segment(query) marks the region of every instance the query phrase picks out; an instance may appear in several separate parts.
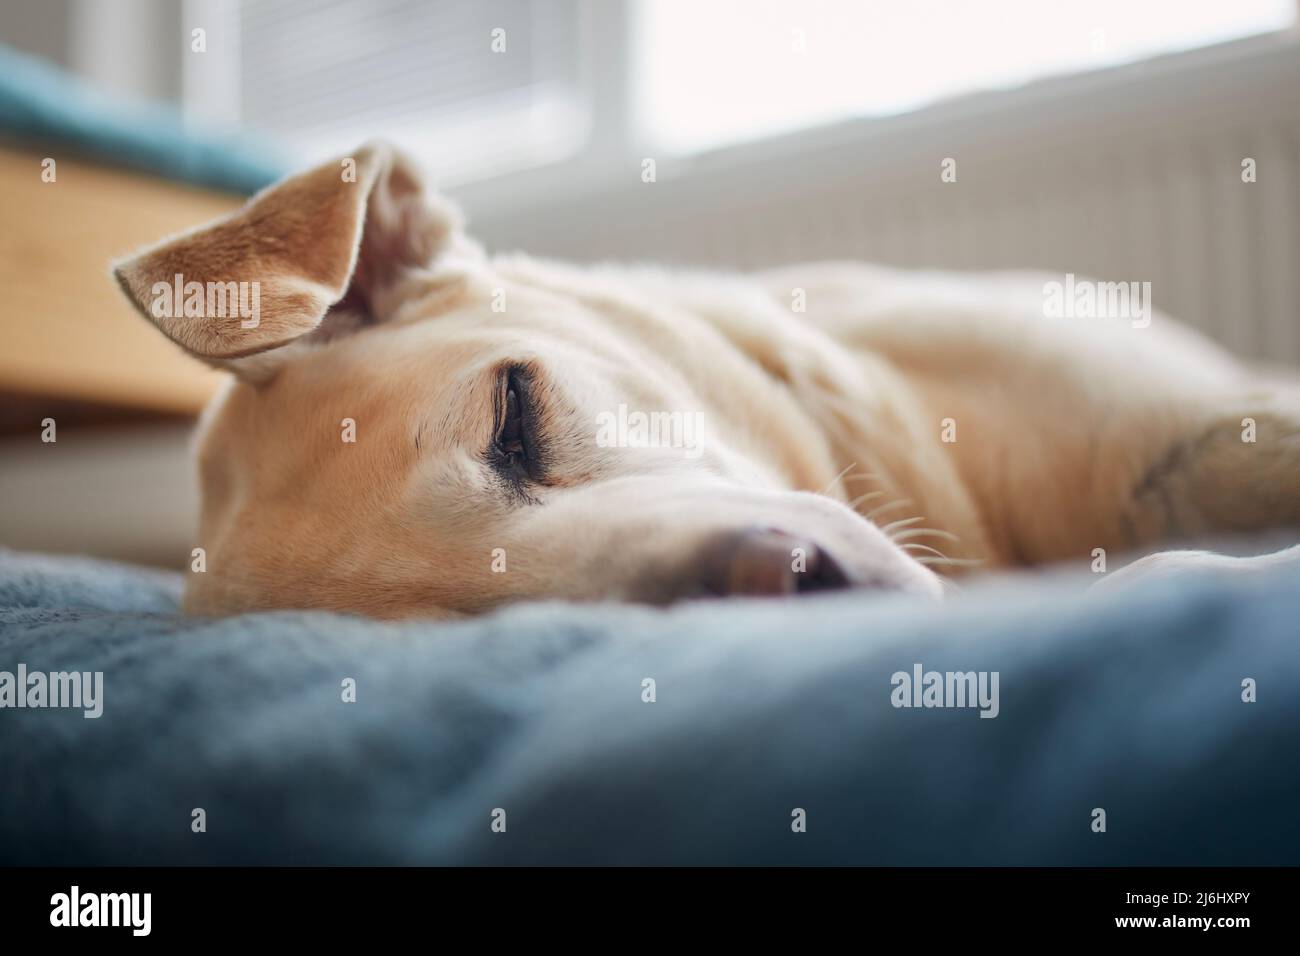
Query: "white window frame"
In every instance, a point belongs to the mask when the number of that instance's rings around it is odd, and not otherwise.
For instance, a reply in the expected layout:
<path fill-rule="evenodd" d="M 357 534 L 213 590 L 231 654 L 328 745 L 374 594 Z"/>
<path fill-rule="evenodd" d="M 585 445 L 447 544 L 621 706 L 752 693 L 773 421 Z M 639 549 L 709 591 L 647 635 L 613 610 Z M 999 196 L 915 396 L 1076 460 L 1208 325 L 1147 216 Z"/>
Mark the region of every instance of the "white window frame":
<path fill-rule="evenodd" d="M 590 122 L 585 142 L 575 156 L 459 184 L 449 191 L 471 210 L 496 215 L 515 209 L 601 193 L 639 177 L 642 159 L 655 157 L 660 181 L 702 170 L 783 162 L 796 153 L 807 156 L 857 143 L 877 147 L 891 137 L 904 137 L 984 114 L 1035 116 L 1054 109 L 1053 101 L 1104 90 L 1131 79 L 1134 70 L 1183 73 L 1196 85 L 1226 64 L 1239 65 L 1253 55 L 1272 56 L 1280 44 L 1296 44 L 1300 27 L 1093 70 L 1038 80 L 1017 89 L 979 93 L 889 117 L 853 119 L 731 144 L 710 152 L 684 156 L 654 156 L 635 126 L 633 93 L 635 7 L 632 0 L 580 0 L 579 11 L 582 32 L 579 95 Z M 185 114 L 198 122 L 228 122 L 238 114 L 239 53 L 227 44 L 210 44 L 207 57 L 226 58 L 220 71 L 201 70 L 189 62 L 177 38 L 189 36 L 188 23 L 203 21 L 237 36 L 238 5 L 231 0 L 184 0 L 179 6 L 166 0 L 77 0 L 73 20 L 79 24 L 73 43 L 75 66 L 94 83 L 150 97 L 180 97 Z M 158 55 L 168 49 L 177 50 L 175 58 Z M 232 78 L 226 81 L 213 79 L 213 72 Z M 93 52 L 111 50 L 111 58 Z"/>

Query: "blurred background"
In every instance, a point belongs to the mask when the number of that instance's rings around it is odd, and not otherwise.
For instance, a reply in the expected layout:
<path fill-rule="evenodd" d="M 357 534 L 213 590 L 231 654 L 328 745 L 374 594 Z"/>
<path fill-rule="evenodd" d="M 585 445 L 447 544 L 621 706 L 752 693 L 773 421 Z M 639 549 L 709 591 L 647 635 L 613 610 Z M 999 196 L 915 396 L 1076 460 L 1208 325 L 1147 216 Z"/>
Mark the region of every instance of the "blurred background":
<path fill-rule="evenodd" d="M 469 213 L 472 231 L 494 251 L 519 250 L 580 260 L 627 259 L 739 269 L 829 257 L 959 269 L 1030 268 L 1152 283 L 1154 303 L 1250 358 L 1300 364 L 1300 44 L 1296 0 L 913 0 L 893 2 L 782 0 L 6 0 L 0 4 L 0 211 L 0 545 L 180 565 L 189 558 L 196 497 L 186 446 L 192 420 L 220 378 L 180 355 L 121 301 L 106 271 L 109 259 L 220 214 L 287 170 L 351 151 L 362 140 L 381 135 L 404 145 Z"/>

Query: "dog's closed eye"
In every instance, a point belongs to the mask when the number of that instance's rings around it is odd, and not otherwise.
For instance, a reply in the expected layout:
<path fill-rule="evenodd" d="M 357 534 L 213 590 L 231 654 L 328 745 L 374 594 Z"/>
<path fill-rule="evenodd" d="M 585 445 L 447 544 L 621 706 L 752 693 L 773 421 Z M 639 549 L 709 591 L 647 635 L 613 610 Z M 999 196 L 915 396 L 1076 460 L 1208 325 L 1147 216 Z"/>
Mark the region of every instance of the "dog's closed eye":
<path fill-rule="evenodd" d="M 487 459 L 496 473 L 516 491 L 526 496 L 525 488 L 530 483 L 539 483 L 544 475 L 541 445 L 539 441 L 537 415 L 532 396 L 533 375 L 526 367 L 515 365 L 502 368 L 498 374 L 496 394 L 496 421 L 492 446 L 488 451 Z"/>

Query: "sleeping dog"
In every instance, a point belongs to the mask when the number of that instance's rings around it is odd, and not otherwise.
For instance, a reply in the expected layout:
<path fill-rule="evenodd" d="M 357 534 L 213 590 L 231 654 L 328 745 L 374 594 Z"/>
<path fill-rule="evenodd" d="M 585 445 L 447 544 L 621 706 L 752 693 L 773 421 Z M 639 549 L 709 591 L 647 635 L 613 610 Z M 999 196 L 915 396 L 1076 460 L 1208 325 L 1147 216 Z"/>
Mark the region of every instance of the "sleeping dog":
<path fill-rule="evenodd" d="M 489 257 L 465 235 L 455 208 L 425 190 L 414 164 L 388 147 L 375 144 L 266 189 L 235 214 L 147 249 L 114 266 L 119 286 L 144 315 L 186 352 L 234 374 L 203 416 L 198 444 L 206 573 L 190 575 L 185 607 L 195 614 L 310 606 L 385 616 L 473 614 L 525 598 L 612 599 L 661 604 L 700 595 L 780 595 L 856 587 L 939 595 L 941 576 L 1156 550 L 1166 541 L 1300 525 L 1300 389 L 1262 384 L 1223 352 L 1157 313 L 1151 322 L 1049 318 L 1041 276 L 912 273 L 854 264 L 805 265 L 745 276 L 572 266 L 515 256 Z M 1145 569 L 1218 561 L 1237 570 L 1251 562 L 1179 551 L 1146 560 Z"/>

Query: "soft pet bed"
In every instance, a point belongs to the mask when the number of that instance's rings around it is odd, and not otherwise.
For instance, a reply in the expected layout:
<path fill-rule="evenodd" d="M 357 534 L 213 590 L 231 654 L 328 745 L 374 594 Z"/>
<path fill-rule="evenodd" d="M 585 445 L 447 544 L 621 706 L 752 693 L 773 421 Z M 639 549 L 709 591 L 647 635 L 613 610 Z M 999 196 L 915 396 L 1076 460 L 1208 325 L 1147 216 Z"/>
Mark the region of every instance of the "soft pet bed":
<path fill-rule="evenodd" d="M 1300 864 L 1300 760 L 1300 577 L 1293 570 L 1243 582 L 1196 576 L 1155 584 L 1103 602 L 1079 595 L 1078 581 L 984 585 L 943 607 L 919 607 L 889 597 L 842 594 L 790 602 L 703 603 L 665 611 L 614 606 L 531 605 L 462 623 L 380 623 L 324 613 L 264 613 L 221 620 L 184 618 L 175 612 L 180 578 L 121 566 L 0 551 L 0 672 L 103 671 L 102 716 L 87 719 L 78 708 L 0 708 L 0 862 L 26 864 L 355 863 Z M 924 670 L 999 672 L 998 715 L 986 720 L 976 708 L 895 708 L 891 674 Z M 1247 678 L 1256 682 L 1256 702 L 1242 701 Z M 348 679 L 355 681 L 355 702 L 343 702 Z"/>

